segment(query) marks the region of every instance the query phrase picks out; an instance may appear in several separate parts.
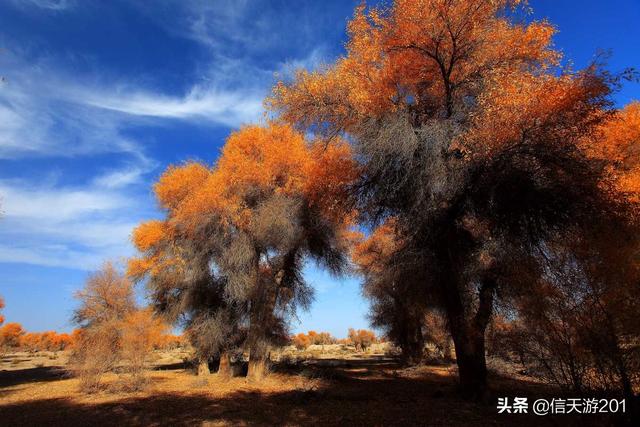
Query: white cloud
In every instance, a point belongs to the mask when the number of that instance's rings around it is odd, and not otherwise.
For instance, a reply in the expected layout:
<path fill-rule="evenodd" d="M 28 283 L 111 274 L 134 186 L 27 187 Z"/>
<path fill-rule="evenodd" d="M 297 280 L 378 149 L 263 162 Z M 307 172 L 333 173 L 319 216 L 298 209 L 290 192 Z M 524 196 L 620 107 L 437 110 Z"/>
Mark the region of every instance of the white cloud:
<path fill-rule="evenodd" d="M 124 135 L 123 130 L 132 125 L 161 125 L 167 120 L 181 120 L 205 125 L 235 128 L 242 124 L 259 121 L 263 114 L 262 100 L 268 87 L 264 83 L 267 72 L 254 70 L 241 62 L 223 61 L 208 70 L 204 80 L 194 84 L 181 96 L 167 94 L 125 82 L 94 77 L 73 76 L 51 60 L 43 60 L 38 63 L 31 63 L 9 52 L 3 56 L 2 71 L 7 80 L 0 84 L 0 158 L 12 158 L 38 156 L 78 156 L 91 154 L 117 152 L 142 155 L 143 150 L 138 142 Z M 238 77 L 248 75 L 259 76 L 257 83 L 235 84 Z"/>
<path fill-rule="evenodd" d="M 0 262 L 18 262 L 52 266 L 60 266 L 84 269 L 92 269 L 104 259 L 132 255 L 133 251 L 130 241 L 130 233 L 145 211 L 144 207 L 145 201 L 134 193 L 119 192 L 97 184 L 83 188 L 63 188 L 47 185 L 37 187 L 19 182 L 0 181 L 1 204 L 3 213 L 0 222 Z"/>
<path fill-rule="evenodd" d="M 81 215 L 110 211 L 126 206 L 127 200 L 119 194 L 110 194 L 101 190 L 47 188 L 47 187 L 32 188 L 19 186 L 11 186 L 0 182 L 0 193 L 3 199 L 2 204 L 4 215 L 7 219 L 16 218 L 37 221 L 59 222 L 74 219 Z"/>
<path fill-rule="evenodd" d="M 303 69 L 310 71 L 312 71 L 320 67 L 327 60 L 327 56 L 322 46 L 318 46 L 309 53 L 306 57 L 294 59 L 281 63 L 277 72 L 279 78 L 288 78 L 293 76 L 296 70 Z"/>
<path fill-rule="evenodd" d="M 143 92 L 124 94 L 120 93 L 108 94 L 94 90 L 89 92 L 83 91 L 77 100 L 91 106 L 136 116 L 179 119 L 220 124 L 231 127 L 236 127 L 242 124 L 258 121 L 262 113 L 262 103 L 260 95 L 250 90 L 224 90 L 194 86 L 184 97 L 173 97 L 155 93 Z"/>
<path fill-rule="evenodd" d="M 39 8 L 58 11 L 67 9 L 72 6 L 72 1 L 66 0 L 14 0 L 14 4 L 15 3 L 22 6 L 34 6 Z"/>
<path fill-rule="evenodd" d="M 54 246 L 28 247 L 19 247 L 0 244 L 0 262 L 30 264 L 44 266 L 71 268 L 90 271 L 95 269 L 101 265 L 106 259 L 115 259 L 121 255 L 121 253 L 115 252 L 105 252 L 99 253 L 74 250 L 62 245 Z"/>
<path fill-rule="evenodd" d="M 224 0 L 218 1 L 169 1 L 175 13 L 158 16 L 155 11 L 163 9 L 162 4 L 141 2 L 136 5 L 159 21 L 166 30 L 199 42 L 210 49 L 211 60 L 204 64 L 194 64 L 198 78 L 185 83 L 183 91 L 166 92 L 153 85 L 153 76 L 140 76 L 134 81 L 121 76 L 115 78 L 107 72 L 77 74 L 59 58 L 40 55 L 35 59 L 26 52 L 20 51 L 19 43 L 9 43 L 13 51 L 3 51 L 0 69 L 6 81 L 0 84 L 0 159 L 28 159 L 38 157 L 71 157 L 81 165 L 83 157 L 118 153 L 117 168 L 111 164 L 72 186 L 62 186 L 54 179 L 38 182 L 19 175 L 20 179 L 0 180 L 0 262 L 16 262 L 87 269 L 95 268 L 103 259 L 129 255 L 134 252 L 128 239 L 133 226 L 141 220 L 156 215 L 145 180 L 158 164 L 149 158 L 144 143 L 131 137 L 127 130 L 134 125 L 163 126 L 170 121 L 181 121 L 208 126 L 237 127 L 244 123 L 259 121 L 263 114 L 262 100 L 274 80 L 274 72 L 285 75 L 300 66 L 314 68 L 323 58 L 322 49 L 309 49 L 307 57 L 266 63 L 253 60 L 267 47 L 277 45 L 279 36 L 250 2 Z M 48 0 L 25 0 L 21 3 L 52 10 L 61 10 L 70 6 L 71 2 Z"/>
<path fill-rule="evenodd" d="M 51 75 L 47 80 L 41 72 L 20 61 L 14 61 L 7 64 L 4 70 L 8 76 L 7 81 L 0 86 L 0 158 L 20 158 L 38 156 L 48 156 L 65 157 L 91 154 L 117 152 L 142 155 L 142 150 L 138 143 L 123 135 L 122 128 L 126 124 L 123 119 L 107 111 L 97 110 L 84 104 L 67 99 L 62 84 L 56 84 L 58 80 L 65 80 L 66 76 L 56 76 L 54 71 L 50 71 Z"/>
<path fill-rule="evenodd" d="M 109 189 L 115 189 L 124 187 L 141 182 L 143 175 L 148 171 L 144 168 L 134 166 L 129 168 L 118 170 L 114 170 L 94 178 L 93 183 L 97 186 Z"/>

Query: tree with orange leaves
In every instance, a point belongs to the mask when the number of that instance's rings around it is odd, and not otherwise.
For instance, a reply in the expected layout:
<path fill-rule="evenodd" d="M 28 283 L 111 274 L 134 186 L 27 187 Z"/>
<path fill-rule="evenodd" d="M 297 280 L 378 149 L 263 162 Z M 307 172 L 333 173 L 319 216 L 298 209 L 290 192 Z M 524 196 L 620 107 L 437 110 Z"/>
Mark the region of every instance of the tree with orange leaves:
<path fill-rule="evenodd" d="M 629 104 L 620 110 L 616 111 L 614 115 L 601 126 L 598 136 L 599 144 L 588 144 L 591 156 L 607 161 L 609 165 L 608 171 L 612 176 L 615 182 L 616 189 L 622 193 L 629 199 L 635 202 L 640 202 L 640 101 L 636 101 Z"/>
<path fill-rule="evenodd" d="M 310 345 L 323 345 L 333 344 L 337 341 L 330 333 L 326 332 L 321 332 L 319 333 L 313 330 L 307 332 L 307 334 L 303 333 L 300 333 L 292 337 L 291 338 L 291 342 L 299 349 L 306 349 Z"/>
<path fill-rule="evenodd" d="M 87 328 L 117 320 L 123 319 L 126 315 L 135 310 L 135 305 L 133 285 L 117 268 L 112 262 L 105 262 L 102 268 L 90 275 L 84 288 L 76 293 L 76 298 L 81 302 L 74 314 L 74 321 L 82 327 Z"/>
<path fill-rule="evenodd" d="M 124 362 L 130 377 L 131 384 L 136 388 L 140 388 L 144 383 L 144 370 L 147 365 L 149 356 L 155 347 L 161 343 L 163 335 L 166 331 L 167 325 L 154 315 L 151 309 L 140 309 L 130 313 L 122 320 L 120 346 L 121 357 Z"/>
<path fill-rule="evenodd" d="M 483 400 L 487 395 L 485 332 L 495 309 L 495 299 L 515 297 L 526 279 L 540 275 L 550 242 L 577 235 L 587 237 L 598 223 L 631 233 L 638 213 L 633 200 L 623 196 L 613 173 L 609 173 L 610 155 L 599 158 L 590 154 L 603 144 L 602 129 L 611 117 L 611 92 L 620 79 L 606 72 L 597 64 L 578 72 L 565 69 L 558 73 L 561 56 L 551 45 L 554 27 L 545 21 L 519 22 L 513 19 L 526 2 L 519 0 L 396 0 L 388 9 L 359 7 L 348 27 L 347 53 L 332 65 L 315 72 L 299 71 L 293 81 L 279 83 L 266 103 L 281 119 L 303 130 L 329 137 L 348 132 L 362 171 L 360 184 L 355 186 L 363 218 L 375 224 L 393 216 L 407 255 L 404 264 L 407 271 L 421 271 L 422 283 L 416 283 L 444 312 L 454 343 L 461 387 L 467 397 Z M 529 276 L 516 274 L 517 266 L 538 264 Z"/>
<path fill-rule="evenodd" d="M 0 296 L 0 310 L 2 310 L 5 306 L 4 300 Z M 1 313 L 0 316 L 0 326 L 4 321 L 4 317 Z"/>
<path fill-rule="evenodd" d="M 25 332 L 20 323 L 12 322 L 6 324 L 0 328 L 0 348 L 18 348 L 20 345 L 20 339 L 25 333 Z"/>
<path fill-rule="evenodd" d="M 73 343 L 73 339 L 71 335 L 64 333 L 60 334 L 54 331 L 47 331 L 42 333 L 32 332 L 28 332 L 21 336 L 19 340 L 19 345 L 22 349 L 33 352 L 42 351 L 62 351 L 71 348 Z"/>
<path fill-rule="evenodd" d="M 149 354 L 160 341 L 167 326 L 148 309 L 141 309 L 135 303 L 133 283 L 112 263 L 106 262 L 101 269 L 89 276 L 83 289 L 75 294 L 80 303 L 74 314 L 74 320 L 81 328 L 73 332 L 73 338 L 60 337 L 64 340 L 73 340 L 74 344 L 71 359 L 72 367 L 81 380 L 81 388 L 87 391 L 94 391 L 99 384 L 101 376 L 122 363 L 130 375 L 128 385 L 133 389 L 138 389 L 144 385 L 144 368 L 148 362 Z M 46 341 L 53 345 L 57 341 L 54 333 L 41 335 L 40 341 Z"/>
<path fill-rule="evenodd" d="M 300 350 L 304 350 L 308 348 L 312 343 L 311 338 L 308 334 L 300 333 L 292 337 L 292 342 L 295 347 Z"/>
<path fill-rule="evenodd" d="M 348 188 L 357 176 L 348 144 L 337 140 L 327 145 L 309 142 L 290 126 L 271 124 L 265 127 L 248 126 L 230 135 L 216 164 L 211 168 L 195 163 L 170 168 L 154 187 L 159 203 L 167 211 L 166 220 L 142 224 L 134 233 L 134 243 L 144 256 L 130 262 L 130 274 L 138 279 L 146 279 L 161 311 L 187 315 L 187 326 L 191 336 L 205 342 L 197 347 L 219 355 L 243 335 L 240 325 L 248 324 L 244 344 L 250 353 L 249 376 L 258 380 L 264 375 L 270 345 L 287 340 L 285 314 L 296 307 L 307 307 L 311 300 L 311 289 L 303 280 L 300 270 L 305 259 L 310 258 L 322 263 L 335 273 L 345 266 L 346 237 L 352 216 Z M 195 291 L 200 297 L 196 300 L 191 296 Z"/>
<path fill-rule="evenodd" d="M 349 328 L 348 333 L 348 339 L 350 344 L 354 345 L 357 351 L 367 351 L 369 347 L 378 341 L 374 332 L 369 330 L 361 329 L 356 330 L 352 328 Z"/>

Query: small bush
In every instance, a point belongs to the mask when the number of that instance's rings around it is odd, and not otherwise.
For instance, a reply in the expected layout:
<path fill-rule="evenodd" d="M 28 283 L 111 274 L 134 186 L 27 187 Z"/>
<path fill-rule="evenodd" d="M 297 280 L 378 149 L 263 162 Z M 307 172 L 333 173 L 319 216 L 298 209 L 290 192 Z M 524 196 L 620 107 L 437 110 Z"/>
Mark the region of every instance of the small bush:
<path fill-rule="evenodd" d="M 295 346 L 298 350 L 304 350 L 308 348 L 311 344 L 311 340 L 309 336 L 303 333 L 299 333 L 293 337 L 292 341 Z"/>
<path fill-rule="evenodd" d="M 100 383 L 102 376 L 114 369 L 119 360 L 119 327 L 118 322 L 105 322 L 99 326 L 88 328 L 82 333 L 70 359 L 71 370 L 80 381 L 80 387 L 81 391 L 89 393 L 100 390 Z"/>
<path fill-rule="evenodd" d="M 75 314 L 75 320 L 82 328 L 73 334 L 75 341 L 71 358 L 72 370 L 80 380 L 80 388 L 87 393 L 100 389 L 100 381 L 103 375 L 118 368 L 122 374 L 118 386 L 122 390 L 137 391 L 144 387 L 147 382 L 144 376 L 144 371 L 153 348 L 159 345 L 166 328 L 164 324 L 152 315 L 152 311 L 139 309 L 135 306 L 132 283 L 111 265 L 107 263 L 102 270 L 91 276 L 87 282 L 85 289 L 76 294 L 81 303 Z"/>

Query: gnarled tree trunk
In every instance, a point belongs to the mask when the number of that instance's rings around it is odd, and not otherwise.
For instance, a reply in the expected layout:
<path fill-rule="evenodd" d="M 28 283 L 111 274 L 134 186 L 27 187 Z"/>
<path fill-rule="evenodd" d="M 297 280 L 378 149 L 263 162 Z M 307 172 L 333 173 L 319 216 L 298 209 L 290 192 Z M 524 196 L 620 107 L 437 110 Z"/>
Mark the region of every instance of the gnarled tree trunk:
<path fill-rule="evenodd" d="M 200 376 L 205 375 L 209 375 L 210 371 L 208 361 L 207 359 L 200 359 L 198 364 L 197 371 L 197 375 Z"/>
<path fill-rule="evenodd" d="M 402 352 L 402 360 L 403 364 L 410 366 L 416 365 L 421 363 L 423 359 L 424 347 L 424 338 L 422 332 L 422 322 L 417 317 L 407 313 L 402 330 L 403 334 L 400 345 Z"/>
<path fill-rule="evenodd" d="M 223 351 L 225 352 L 221 352 L 219 365 L 217 373 L 220 377 L 228 378 L 232 377 L 232 369 L 229 352 Z"/>
<path fill-rule="evenodd" d="M 486 277 L 482 280 L 479 292 L 477 309 L 474 314 L 468 303 L 465 303 L 461 287 L 466 285 L 460 283 L 450 251 L 452 247 L 443 247 L 439 255 L 442 271 L 439 284 L 450 331 L 454 345 L 459 375 L 459 381 L 462 393 L 465 398 L 478 401 L 486 400 L 488 392 L 485 347 L 485 333 L 492 314 L 495 289 L 495 282 L 492 278 Z"/>
<path fill-rule="evenodd" d="M 485 343 L 483 331 L 467 329 L 466 331 L 458 331 L 454 334 L 454 343 L 456 355 L 456 362 L 458 366 L 460 384 L 463 396 L 473 400 L 484 400 L 487 393 L 487 374 L 485 352 Z"/>
<path fill-rule="evenodd" d="M 275 308 L 277 294 L 276 290 L 272 284 L 266 283 L 262 283 L 258 291 L 255 302 L 251 308 L 249 334 L 248 340 L 249 348 L 249 361 L 247 377 L 251 380 L 256 381 L 262 380 L 268 371 L 269 347 L 268 337 L 269 330 L 273 322 L 273 312 Z"/>

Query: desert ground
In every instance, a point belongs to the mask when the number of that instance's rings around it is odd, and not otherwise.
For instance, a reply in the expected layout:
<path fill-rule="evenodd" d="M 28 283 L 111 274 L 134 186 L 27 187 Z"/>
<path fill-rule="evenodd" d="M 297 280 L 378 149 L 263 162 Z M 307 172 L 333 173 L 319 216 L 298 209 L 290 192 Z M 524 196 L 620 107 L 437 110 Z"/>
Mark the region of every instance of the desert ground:
<path fill-rule="evenodd" d="M 119 425 L 170 426 L 261 425 L 433 425 L 437 426 L 494 425 L 536 426 L 541 425 L 611 425 L 618 421 L 602 415 L 540 417 L 530 414 L 498 414 L 496 403 L 498 396 L 561 397 L 557 390 L 537 383 L 514 372 L 510 377 L 491 375 L 494 399 L 486 404 L 469 403 L 460 399 L 456 385 L 455 365 L 435 364 L 402 369 L 395 358 L 379 344 L 364 353 L 340 346 L 328 346 L 312 346 L 304 352 L 290 348 L 272 355 L 274 360 L 270 375 L 261 383 L 250 383 L 242 375 L 242 365 L 238 366 L 235 378 L 224 380 L 215 375 L 197 376 L 189 362 L 190 352 L 184 349 L 155 352 L 153 365 L 147 374 L 148 384 L 144 391 L 128 392 L 115 374 L 105 377 L 103 390 L 92 394 L 81 394 L 78 389 L 78 380 L 70 376 L 66 368 L 67 354 L 63 352 L 16 353 L 4 354 L 0 360 L 0 425 L 15 426 L 48 425 L 81 426 Z"/>

